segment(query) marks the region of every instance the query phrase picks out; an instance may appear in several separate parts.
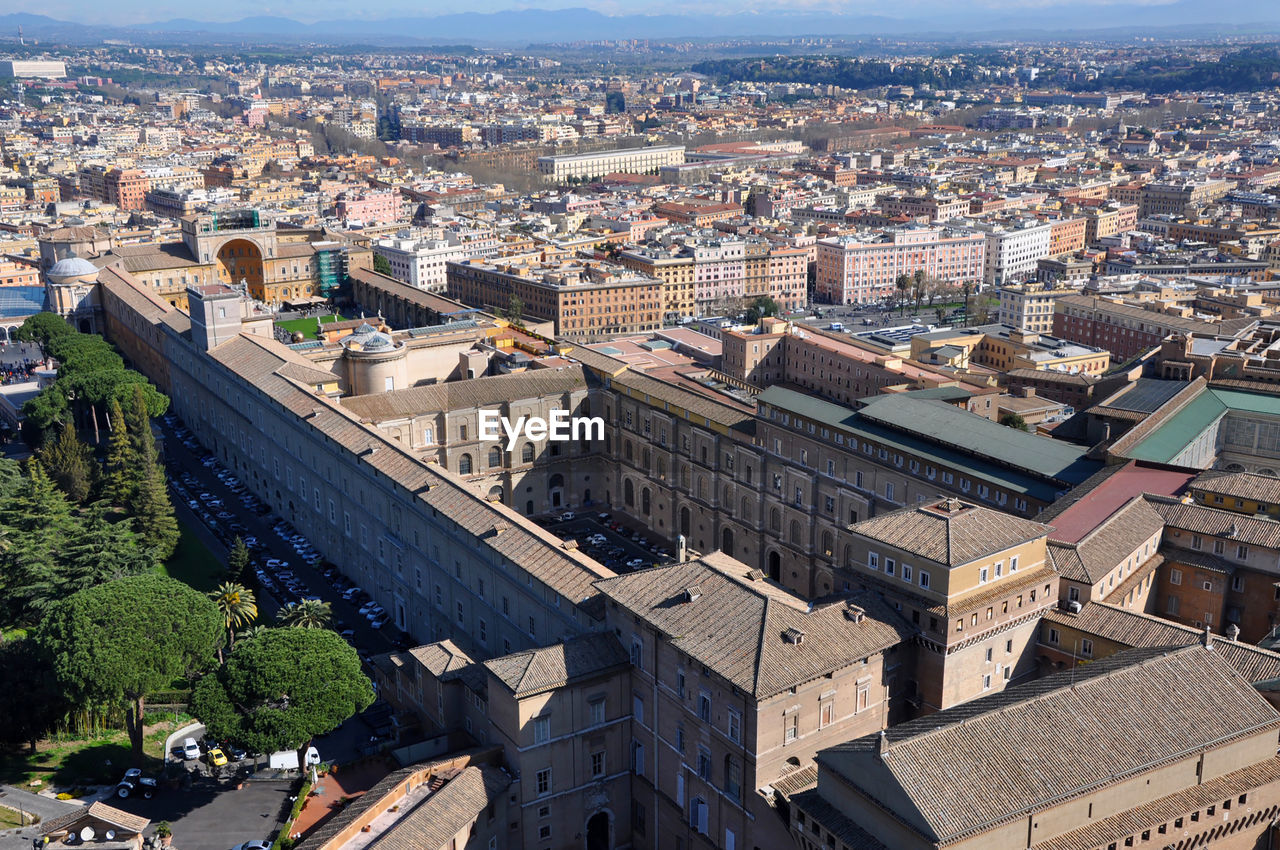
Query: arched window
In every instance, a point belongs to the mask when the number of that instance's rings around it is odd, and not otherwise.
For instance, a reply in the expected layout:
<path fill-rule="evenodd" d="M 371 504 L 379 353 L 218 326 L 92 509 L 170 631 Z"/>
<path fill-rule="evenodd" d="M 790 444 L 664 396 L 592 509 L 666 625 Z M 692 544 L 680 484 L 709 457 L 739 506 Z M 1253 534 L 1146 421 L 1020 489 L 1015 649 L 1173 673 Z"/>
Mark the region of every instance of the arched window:
<path fill-rule="evenodd" d="M 659 456 L 657 459 L 657 475 L 660 480 L 665 480 L 667 471 L 667 468 L 665 458 Z"/>
<path fill-rule="evenodd" d="M 799 522 L 795 520 L 792 520 L 790 526 L 790 538 L 792 543 L 797 544 L 801 543 L 801 528 Z"/>
<path fill-rule="evenodd" d="M 644 448 L 642 454 L 642 467 L 646 469 L 646 470 L 650 468 L 651 455 L 649 448 Z"/>
<path fill-rule="evenodd" d="M 633 461 L 633 452 L 631 442 L 628 440 L 624 442 L 624 458 L 628 461 Z"/>
<path fill-rule="evenodd" d="M 829 531 L 823 533 L 823 552 L 825 556 L 830 557 L 833 553 L 834 548 L 833 535 Z"/>
<path fill-rule="evenodd" d="M 624 479 L 624 504 L 629 507 L 633 507 L 635 499 L 634 496 L 634 485 L 630 479 Z"/>
<path fill-rule="evenodd" d="M 468 453 L 461 456 L 459 460 L 458 473 L 464 475 L 472 474 L 472 467 L 473 463 L 472 456 Z"/>
<path fill-rule="evenodd" d="M 770 521 L 770 528 L 776 532 L 781 532 L 781 516 L 780 511 L 776 508 L 771 510 Z"/>
<path fill-rule="evenodd" d="M 853 566 L 853 551 L 850 544 L 845 544 L 844 549 L 844 555 L 843 559 L 846 566 Z"/>
<path fill-rule="evenodd" d="M 731 528 L 725 527 L 722 531 L 721 551 L 728 555 L 733 555 L 733 541 L 734 543 L 733 533 Z"/>
<path fill-rule="evenodd" d="M 488 467 L 493 468 L 502 467 L 502 454 L 500 449 L 495 447 L 495 448 L 490 449 L 488 456 Z"/>
<path fill-rule="evenodd" d="M 646 516 L 651 512 L 651 496 L 649 488 L 646 487 L 642 489 L 641 496 L 641 507 L 642 511 Z"/>
<path fill-rule="evenodd" d="M 534 448 L 532 443 L 526 443 L 522 450 L 522 463 L 532 463 L 534 460 Z"/>
<path fill-rule="evenodd" d="M 681 508 L 680 517 L 680 533 L 687 538 L 690 534 L 691 520 L 691 515 L 688 507 Z"/>
<path fill-rule="evenodd" d="M 752 512 L 749 498 L 744 496 L 741 503 L 741 512 L 739 518 L 745 521 L 752 519 Z"/>

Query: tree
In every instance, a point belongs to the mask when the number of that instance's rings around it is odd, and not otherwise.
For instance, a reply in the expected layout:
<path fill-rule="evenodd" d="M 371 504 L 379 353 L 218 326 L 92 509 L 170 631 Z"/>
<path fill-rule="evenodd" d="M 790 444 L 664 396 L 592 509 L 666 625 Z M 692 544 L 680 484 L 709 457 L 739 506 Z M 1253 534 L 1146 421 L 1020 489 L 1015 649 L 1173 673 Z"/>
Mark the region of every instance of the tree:
<path fill-rule="evenodd" d="M 999 420 L 999 424 L 1009 427 L 1025 431 L 1030 431 L 1028 424 L 1022 416 L 1016 413 L 1004 413 Z"/>
<path fill-rule="evenodd" d="M 70 707 L 52 671 L 50 661 L 35 641 L 29 638 L 20 638 L 0 642 L 0 682 L 21 683 L 19 687 L 0 688 L 0 716 L 5 719 L 0 725 L 0 744 L 11 745 L 26 744 L 31 754 L 35 754 L 37 741 L 45 736 L 66 714 Z"/>
<path fill-rule="evenodd" d="M 140 483 L 134 501 L 133 521 L 135 531 L 144 546 L 152 550 L 155 558 L 162 562 L 170 558 L 178 544 L 180 532 L 167 489 L 165 474 L 162 467 L 155 463 L 149 476 Z"/>
<path fill-rule="evenodd" d="M 899 304 L 904 315 L 905 311 L 906 296 L 912 284 L 912 277 L 904 273 L 899 275 L 895 281 L 895 287 L 899 294 Z"/>
<path fill-rule="evenodd" d="M 228 578 L 234 582 L 238 582 L 251 561 L 250 553 L 242 538 L 237 535 L 228 553 L 227 566 Z"/>
<path fill-rule="evenodd" d="M 136 536 L 127 522 L 112 522 L 108 505 L 99 502 L 91 505 L 82 512 L 79 522 L 68 535 L 59 564 L 59 599 L 82 590 L 117 579 L 152 572 L 158 565 L 152 552 L 140 546 Z"/>
<path fill-rule="evenodd" d="M 209 594 L 222 616 L 228 636 L 228 646 L 233 648 L 236 629 L 247 625 L 257 618 L 258 610 L 253 592 L 239 583 L 225 582 Z"/>
<path fill-rule="evenodd" d="M 606 114 L 617 114 L 625 112 L 625 95 L 620 91 L 606 92 Z"/>
<path fill-rule="evenodd" d="M 912 280 L 912 294 L 915 305 L 915 309 L 918 314 L 920 305 L 924 297 L 927 279 L 927 274 L 923 268 L 919 268 L 914 272 Z"/>
<path fill-rule="evenodd" d="M 96 483 L 98 466 L 93 454 L 93 450 L 79 439 L 73 426 L 67 422 L 63 427 L 56 440 L 46 444 L 40 453 L 41 460 L 54 483 L 75 503 L 83 503 Z"/>
<path fill-rule="evenodd" d="M 130 504 L 136 488 L 135 474 L 136 464 L 136 454 L 120 404 L 114 397 L 109 403 L 109 416 L 112 429 L 107 454 L 101 492 L 102 499 L 113 507 L 122 508 Z"/>
<path fill-rule="evenodd" d="M 284 626 L 307 628 L 326 628 L 333 617 L 330 603 L 314 600 L 304 600 L 296 602 L 291 602 L 277 611 L 277 621 Z"/>
<path fill-rule="evenodd" d="M 34 633 L 35 640 L 50 656 L 54 673 L 69 699 L 76 705 L 123 709 L 135 763 L 142 763 L 143 725 L 146 693 L 168 686 L 174 679 L 202 671 L 211 664 L 223 638 L 223 621 L 213 601 L 181 582 L 153 573 L 116 580 L 78 592 L 54 605 Z"/>
<path fill-rule="evenodd" d="M 746 312 L 746 323 L 751 324 L 758 323 L 761 318 L 771 316 L 777 316 L 779 312 L 779 308 L 777 304 L 770 296 L 762 295 L 753 300 Z"/>
<path fill-rule="evenodd" d="M 315 736 L 330 732 L 351 716 L 368 707 L 376 699 L 370 681 L 363 672 L 357 651 L 336 633 L 326 629 L 278 628 L 264 630 L 251 639 L 243 639 L 225 665 L 201 678 L 193 692 L 191 706 L 195 715 L 204 722 L 209 736 L 234 738 L 252 750 L 268 753 L 286 749 L 299 750 L 299 764 L 305 764 L 305 751 Z"/>
<path fill-rule="evenodd" d="M 373 257 L 373 270 L 377 273 L 392 277 L 392 269 L 388 260 L 385 256 L 375 253 Z"/>
<path fill-rule="evenodd" d="M 506 310 L 500 312 L 511 324 L 519 326 L 522 324 L 524 302 L 516 295 L 512 293 Z"/>
<path fill-rule="evenodd" d="M 49 354 L 48 348 L 51 341 L 56 338 L 75 334 L 76 330 L 62 317 L 52 312 L 42 312 L 28 317 L 14 333 L 14 340 L 21 342 L 34 342 L 40 347 L 43 357 L 48 358 Z"/>
<path fill-rule="evenodd" d="M 0 593 L 9 623 L 29 623 L 34 614 L 60 598 L 59 557 L 64 542 L 77 524 L 65 496 L 50 480 L 39 461 L 29 460 L 25 485 L 0 507 L 0 523 L 6 536 L 7 547 L 3 555 L 3 568 L 0 572 Z"/>

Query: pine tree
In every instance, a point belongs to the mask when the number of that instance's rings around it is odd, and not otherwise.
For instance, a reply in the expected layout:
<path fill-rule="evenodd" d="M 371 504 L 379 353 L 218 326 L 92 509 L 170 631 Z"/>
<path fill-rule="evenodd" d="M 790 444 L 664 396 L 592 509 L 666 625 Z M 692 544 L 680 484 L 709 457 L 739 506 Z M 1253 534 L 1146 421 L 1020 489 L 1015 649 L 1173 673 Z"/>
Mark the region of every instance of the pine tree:
<path fill-rule="evenodd" d="M 161 562 L 168 560 L 176 548 L 180 534 L 173 507 L 167 490 L 165 474 L 162 467 L 152 461 L 150 474 L 141 482 L 133 501 L 133 514 L 134 530 L 144 548 L 150 549 L 155 559 Z"/>
<path fill-rule="evenodd" d="M 237 535 L 228 554 L 227 569 L 229 582 L 238 582 L 244 571 L 250 565 L 250 553 L 243 540 Z"/>
<path fill-rule="evenodd" d="M 109 518 L 110 510 L 104 502 L 97 502 L 85 509 L 78 527 L 69 534 L 62 552 L 59 578 L 61 597 L 111 580 L 149 572 L 157 566 L 152 554 L 140 546 L 136 536 L 126 521 L 113 523 Z"/>
<path fill-rule="evenodd" d="M 0 507 L 0 522 L 7 537 L 7 548 L 0 563 L 0 599 L 4 602 L 10 622 L 28 622 L 34 613 L 60 597 L 60 558 L 65 539 L 76 531 L 78 523 L 63 492 L 54 485 L 37 459 L 31 459 L 27 465 L 26 485 Z"/>
<path fill-rule="evenodd" d="M 136 483 L 135 479 L 137 458 L 125 418 L 118 402 L 112 398 L 110 404 L 109 413 L 112 429 L 107 455 L 105 471 L 102 486 L 102 498 L 111 506 L 121 508 L 131 503 Z"/>
<path fill-rule="evenodd" d="M 135 490 L 140 490 L 151 475 L 157 464 L 157 454 L 155 441 L 145 403 L 144 394 L 140 385 L 135 385 L 133 399 L 125 415 L 134 456 L 133 478 Z"/>
<path fill-rule="evenodd" d="M 92 449 L 79 439 L 72 425 L 66 423 L 55 441 L 47 444 L 40 453 L 41 460 L 53 482 L 76 504 L 83 503 L 88 497 L 95 483 L 97 468 Z"/>

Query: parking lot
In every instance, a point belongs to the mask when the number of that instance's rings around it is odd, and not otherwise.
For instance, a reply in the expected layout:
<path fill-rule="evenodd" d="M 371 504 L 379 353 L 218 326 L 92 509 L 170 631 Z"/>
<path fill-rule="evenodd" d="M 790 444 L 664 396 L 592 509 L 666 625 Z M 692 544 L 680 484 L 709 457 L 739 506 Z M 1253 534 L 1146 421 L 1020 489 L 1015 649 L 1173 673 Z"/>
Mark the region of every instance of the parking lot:
<path fill-rule="evenodd" d="M 248 840 L 273 840 L 291 805 L 292 782 L 272 780 L 245 782 L 241 791 L 203 776 L 194 776 L 190 789 L 161 789 L 150 799 L 135 795 L 123 800 L 114 797 L 109 804 L 128 812 L 149 818 L 153 827 L 159 820 L 168 820 L 173 826 L 173 844 L 183 850 L 225 850 Z"/>
<path fill-rule="evenodd" d="M 626 526 L 606 512 L 566 512 L 540 520 L 542 525 L 564 540 L 575 539 L 581 551 L 613 570 L 621 573 L 672 562 L 671 554 L 665 543 L 654 536 Z"/>

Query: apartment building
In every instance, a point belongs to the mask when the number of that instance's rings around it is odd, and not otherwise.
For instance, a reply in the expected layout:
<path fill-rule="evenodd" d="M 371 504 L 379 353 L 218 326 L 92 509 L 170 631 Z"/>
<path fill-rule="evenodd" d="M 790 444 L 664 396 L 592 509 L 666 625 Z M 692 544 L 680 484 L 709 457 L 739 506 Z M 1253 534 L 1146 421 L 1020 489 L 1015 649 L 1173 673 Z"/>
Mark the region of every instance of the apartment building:
<path fill-rule="evenodd" d="M 652 146 L 637 148 L 630 148 L 579 154 L 537 157 L 537 170 L 547 180 L 559 182 L 572 178 L 581 179 L 597 178 L 611 173 L 637 174 L 656 173 L 662 166 L 682 164 L 685 160 L 685 146 Z"/>
<path fill-rule="evenodd" d="M 623 266 L 645 275 L 662 281 L 663 319 L 696 316 L 694 292 L 695 259 L 691 254 L 676 246 L 671 248 L 648 245 L 628 246 L 618 254 L 618 262 Z"/>
<path fill-rule="evenodd" d="M 1054 329 L 1055 304 L 1058 298 L 1067 295 L 1077 294 L 1077 290 L 1066 288 L 1058 288 L 1050 284 L 1028 282 L 1001 286 L 998 291 L 999 303 L 999 323 L 1034 333 L 1052 334 Z"/>
<path fill-rule="evenodd" d="M 1111 366 L 1111 352 L 1007 325 L 999 324 L 925 332 L 913 335 L 910 340 L 910 359 L 921 363 L 967 369 L 972 365 L 984 366 L 1003 373 L 1012 369 L 1025 368 L 1102 376 Z"/>
<path fill-rule="evenodd" d="M 524 315 L 554 322 L 556 335 L 572 338 L 597 338 L 622 333 L 637 333 L 661 328 L 663 318 L 663 282 L 614 264 L 589 261 L 568 261 L 561 263 L 500 264 L 472 260 L 446 263 L 447 289 L 450 297 L 472 306 L 506 311 L 513 297 L 522 302 Z"/>
<path fill-rule="evenodd" d="M 1230 181 L 1218 179 L 1154 182 L 1142 186 L 1139 216 L 1145 219 L 1155 215 L 1172 215 L 1177 217 L 1194 216 L 1199 212 L 1200 208 L 1226 195 L 1235 185 Z"/>
<path fill-rule="evenodd" d="M 881 212 L 890 217 L 904 215 L 910 218 L 923 217 L 930 222 L 943 222 L 963 217 L 969 214 L 970 203 L 967 199 L 952 195 L 913 195 L 887 196 L 880 201 Z"/>
<path fill-rule="evenodd" d="M 922 269 L 930 278 L 955 284 L 979 283 L 984 277 L 986 240 L 983 235 L 966 231 L 936 227 L 910 227 L 881 232 L 868 232 L 817 240 L 815 297 L 822 302 L 837 304 L 863 304 L 896 296 L 896 280 L 901 274 L 911 275 Z"/>
<path fill-rule="evenodd" d="M 429 292 L 442 293 L 447 290 L 447 278 L 446 267 L 449 262 L 459 262 L 472 257 L 492 256 L 493 250 L 482 250 L 475 253 L 465 244 L 456 239 L 406 239 L 396 238 L 376 241 L 373 247 L 374 253 L 385 258 L 390 266 L 392 277 Z"/>
<path fill-rule="evenodd" d="M 807 766 L 821 747 L 887 727 L 911 668 L 910 648 L 902 642 L 914 630 L 876 594 L 852 594 L 811 605 L 725 555 L 714 553 L 692 562 L 608 579 L 596 585 L 606 599 L 606 622 L 630 650 L 632 846 L 637 848 L 782 847 L 787 843 L 786 828 L 766 796 L 772 783 Z"/>
<path fill-rule="evenodd" d="M 1010 689 L 1004 693 L 830 748 L 820 754 L 816 788 L 792 796 L 792 834 L 800 850 L 933 850 L 944 847 L 965 850 L 1023 850 L 1028 847 L 1079 848 L 1227 846 L 1254 847 L 1268 843 L 1272 820 L 1280 809 L 1280 761 L 1273 752 L 1280 717 L 1275 708 L 1212 647 L 1196 645 L 1179 649 L 1136 649 Z M 1160 706 L 1161 722 L 1136 722 L 1133 705 Z"/>
<path fill-rule="evenodd" d="M 1053 332 L 1057 337 L 1108 350 L 1118 360 L 1123 361 L 1160 344 L 1164 337 L 1176 333 L 1214 333 L 1215 326 L 1209 323 L 1145 309 L 1141 307 L 1088 295 L 1066 295 L 1055 300 Z"/>
<path fill-rule="evenodd" d="M 1024 219 L 1011 224 L 991 223 L 979 223 L 973 226 L 974 231 L 982 234 L 987 242 L 984 256 L 983 279 L 988 286 L 1001 286 L 1008 283 L 1023 281 L 1035 276 L 1038 261 L 1050 255 L 1052 224 L 1031 219 Z"/>

